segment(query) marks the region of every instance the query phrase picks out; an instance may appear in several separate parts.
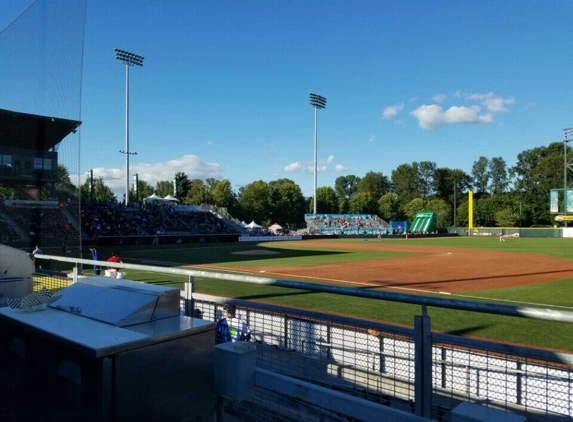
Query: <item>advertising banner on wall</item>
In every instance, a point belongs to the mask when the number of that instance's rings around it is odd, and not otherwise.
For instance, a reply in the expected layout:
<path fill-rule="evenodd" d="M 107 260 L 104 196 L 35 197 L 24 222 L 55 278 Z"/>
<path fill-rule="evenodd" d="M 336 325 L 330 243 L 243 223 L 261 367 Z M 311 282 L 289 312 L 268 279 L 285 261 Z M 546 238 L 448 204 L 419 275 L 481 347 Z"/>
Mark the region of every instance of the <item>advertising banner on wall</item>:
<path fill-rule="evenodd" d="M 573 190 L 571 189 L 567 189 L 567 200 L 566 205 L 567 213 L 573 213 Z"/>
<path fill-rule="evenodd" d="M 550 213 L 559 213 L 559 197 L 558 190 L 550 190 Z"/>

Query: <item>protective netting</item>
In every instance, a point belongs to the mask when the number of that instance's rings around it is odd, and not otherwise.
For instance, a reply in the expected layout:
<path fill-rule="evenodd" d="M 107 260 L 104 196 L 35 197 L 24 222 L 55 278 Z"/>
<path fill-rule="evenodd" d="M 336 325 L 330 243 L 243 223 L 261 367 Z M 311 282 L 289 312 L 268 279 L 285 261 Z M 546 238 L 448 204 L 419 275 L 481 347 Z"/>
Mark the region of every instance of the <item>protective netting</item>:
<path fill-rule="evenodd" d="M 0 28 L 0 57 L 4 58 L 0 67 L 0 108 L 14 112 L 81 121 L 81 94 L 85 25 L 87 9 L 87 0 L 35 0 L 18 15 L 13 17 L 11 23 L 4 28 Z M 58 250 L 63 245 L 63 251 L 67 252 L 68 247 L 81 245 L 81 235 L 78 222 L 80 211 L 77 190 L 73 187 L 79 185 L 80 175 L 80 130 L 71 133 L 52 149 L 58 153 L 58 162 L 64 166 L 69 176 L 67 183 L 56 183 L 51 188 L 50 199 L 59 201 L 63 220 L 62 227 L 57 227 L 58 233 L 49 233 L 53 238 L 57 238 Z M 44 227 L 43 221 L 30 222 L 31 226 Z M 44 212 L 36 212 L 40 217 L 49 215 Z M 57 245 L 43 245 L 44 249 Z M 27 231 L 27 227 L 20 227 L 21 231 Z M 20 239 L 24 240 L 21 232 Z"/>
<path fill-rule="evenodd" d="M 0 107 L 9 110 L 75 120 L 81 120 L 80 115 L 82 68 L 85 20 L 87 0 L 37 0 L 0 32 L 0 56 L 6 58 L 0 68 L 0 89 L 2 94 Z"/>

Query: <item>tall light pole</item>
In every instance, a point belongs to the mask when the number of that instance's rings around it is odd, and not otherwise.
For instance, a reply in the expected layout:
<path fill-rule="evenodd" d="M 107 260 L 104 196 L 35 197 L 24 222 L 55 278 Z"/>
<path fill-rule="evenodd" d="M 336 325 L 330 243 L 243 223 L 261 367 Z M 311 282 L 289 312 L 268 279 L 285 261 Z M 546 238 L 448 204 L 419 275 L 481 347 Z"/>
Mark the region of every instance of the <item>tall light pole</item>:
<path fill-rule="evenodd" d="M 121 50 L 116 48 L 115 50 L 116 58 L 124 63 L 126 67 L 126 109 L 125 132 L 125 151 L 121 151 L 119 152 L 125 154 L 126 160 L 126 175 L 125 198 L 125 205 L 127 206 L 129 202 L 129 156 L 138 154 L 129 152 L 129 70 L 130 66 L 142 66 L 143 64 L 144 57 L 127 51 Z"/>
<path fill-rule="evenodd" d="M 567 138 L 573 135 L 573 128 L 567 128 L 563 129 L 564 133 L 564 190 L 564 210 L 563 214 L 566 218 L 568 210 L 568 190 L 567 171 L 569 167 L 570 169 L 570 164 L 567 160 L 567 145 L 571 140 Z M 567 222 L 567 218 L 563 219 L 566 228 L 568 224 Z"/>
<path fill-rule="evenodd" d="M 314 108 L 315 113 L 314 114 L 314 214 L 317 215 L 317 115 L 318 109 L 324 109 L 326 104 L 326 98 L 320 95 L 316 94 L 310 93 L 310 103 Z"/>

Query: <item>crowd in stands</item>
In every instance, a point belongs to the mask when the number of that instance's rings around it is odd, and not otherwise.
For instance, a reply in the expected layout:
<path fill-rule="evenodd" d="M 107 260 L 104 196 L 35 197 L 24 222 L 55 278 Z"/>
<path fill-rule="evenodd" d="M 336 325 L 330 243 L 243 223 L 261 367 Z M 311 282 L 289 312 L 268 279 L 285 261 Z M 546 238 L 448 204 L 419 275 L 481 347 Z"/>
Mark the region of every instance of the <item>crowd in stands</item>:
<path fill-rule="evenodd" d="M 126 208 L 119 204 L 87 203 L 82 208 L 82 222 L 84 231 L 92 238 L 103 236 L 135 236 L 158 235 L 183 235 L 206 234 L 234 234 L 236 230 L 217 217 L 209 206 L 210 211 L 186 208 L 182 206 L 174 206 L 168 203 L 149 204 L 144 208 Z"/>
<path fill-rule="evenodd" d="M 3 221 L 2 236 L 3 243 L 12 244 L 20 242 L 26 242 L 31 245 L 35 244 L 50 245 L 60 245 L 68 243 L 74 239 L 79 239 L 79 233 L 70 220 L 64 211 L 65 204 L 52 201 L 40 201 L 34 205 L 12 201 L 10 204 L 3 202 L 0 208 L 0 213 Z M 11 233 L 7 239 L 5 233 Z M 19 230 L 16 229 L 12 226 L 16 226 Z"/>
<path fill-rule="evenodd" d="M 157 236 L 168 235 L 173 236 L 231 234 L 238 234 L 237 228 L 217 216 L 216 209 L 212 206 L 175 206 L 171 203 L 148 204 L 145 208 L 132 206 L 126 207 L 115 202 L 107 203 L 85 203 L 80 207 L 78 202 L 0 200 L 0 242 L 9 245 L 23 244 L 27 245 L 64 246 L 79 242 L 80 236 L 87 240 L 95 240 L 100 237 L 145 236 Z M 81 224 L 81 236 L 79 229 Z"/>
<path fill-rule="evenodd" d="M 392 229 L 388 223 L 375 215 L 363 214 L 306 214 L 305 219 L 309 228 L 312 232 L 319 233 L 354 234 L 363 232 L 388 234 L 392 233 Z"/>

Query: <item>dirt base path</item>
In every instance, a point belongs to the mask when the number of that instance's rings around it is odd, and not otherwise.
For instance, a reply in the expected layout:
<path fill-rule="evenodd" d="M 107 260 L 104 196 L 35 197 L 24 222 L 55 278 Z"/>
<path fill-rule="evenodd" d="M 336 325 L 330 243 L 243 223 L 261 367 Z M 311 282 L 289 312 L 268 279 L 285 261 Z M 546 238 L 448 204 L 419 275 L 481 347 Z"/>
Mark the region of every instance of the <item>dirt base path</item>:
<path fill-rule="evenodd" d="M 400 245 L 378 245 L 371 243 L 360 245 L 314 243 L 305 242 L 304 247 L 318 246 L 329 249 L 353 249 L 404 252 L 414 253 L 409 257 L 376 259 L 357 263 L 346 263 L 297 267 L 250 267 L 247 272 L 281 278 L 295 278 L 359 286 L 388 288 L 424 292 L 445 292 L 450 293 L 474 290 L 485 290 L 536 284 L 573 278 L 573 262 L 554 258 L 519 253 L 486 251 L 482 250 Z"/>

